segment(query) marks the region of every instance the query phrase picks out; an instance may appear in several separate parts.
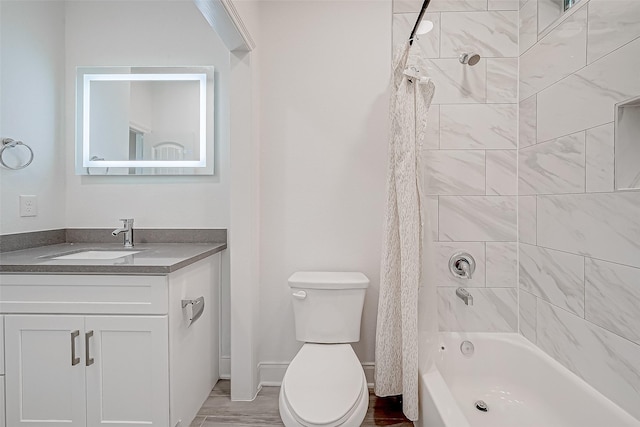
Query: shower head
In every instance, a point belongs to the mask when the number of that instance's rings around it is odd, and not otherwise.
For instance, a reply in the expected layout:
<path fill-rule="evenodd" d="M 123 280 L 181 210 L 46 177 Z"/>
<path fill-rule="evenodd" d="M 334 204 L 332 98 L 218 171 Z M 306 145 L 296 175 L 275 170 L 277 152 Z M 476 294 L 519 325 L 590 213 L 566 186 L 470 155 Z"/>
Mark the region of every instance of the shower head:
<path fill-rule="evenodd" d="M 417 28 L 416 33 L 418 35 L 423 35 L 433 30 L 434 26 L 433 22 L 429 20 L 425 19 L 423 19 L 419 24 Z"/>
<path fill-rule="evenodd" d="M 477 64 L 480 60 L 480 55 L 476 53 L 462 53 L 459 57 L 459 61 L 463 64 L 467 64 L 471 66 L 473 66 Z"/>

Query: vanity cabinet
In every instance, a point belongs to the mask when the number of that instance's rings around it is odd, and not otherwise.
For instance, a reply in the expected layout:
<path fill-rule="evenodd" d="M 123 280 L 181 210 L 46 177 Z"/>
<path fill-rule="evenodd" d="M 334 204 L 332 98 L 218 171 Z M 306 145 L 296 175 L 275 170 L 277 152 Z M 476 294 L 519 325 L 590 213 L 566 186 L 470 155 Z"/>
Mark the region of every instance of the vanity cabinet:
<path fill-rule="evenodd" d="M 169 372 L 167 345 L 167 316 L 63 316 L 7 315 L 5 333 L 7 424 L 13 426 L 101 426 L 116 425 L 126 427 L 142 424 L 155 426 L 168 426 Z"/>
<path fill-rule="evenodd" d="M 166 275 L 2 274 L 0 285 L 0 325 L 4 316 L 4 363 L 5 395 L 0 404 L 6 403 L 6 425 L 13 427 L 100 427 L 104 426 L 131 427 L 188 427 L 218 379 L 220 254 L 215 254 Z M 196 321 L 191 322 L 192 308 L 183 306 L 182 300 L 192 301 L 203 297 L 205 310 Z"/>

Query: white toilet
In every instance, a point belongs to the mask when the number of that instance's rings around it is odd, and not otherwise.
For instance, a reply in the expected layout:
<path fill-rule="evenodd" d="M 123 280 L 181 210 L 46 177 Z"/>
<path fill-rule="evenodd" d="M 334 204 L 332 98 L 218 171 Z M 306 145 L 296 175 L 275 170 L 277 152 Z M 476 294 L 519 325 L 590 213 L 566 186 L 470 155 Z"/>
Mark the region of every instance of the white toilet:
<path fill-rule="evenodd" d="M 360 426 L 367 411 L 369 398 L 365 375 L 361 364 L 349 343 L 359 341 L 361 318 L 365 294 L 369 281 L 364 274 L 357 272 L 296 272 L 288 279 L 292 292 L 296 334 L 296 339 L 305 343 L 287 369 L 281 387 L 279 399 L 279 409 L 282 420 L 287 427 L 300 426 L 341 426 L 345 427 Z"/>

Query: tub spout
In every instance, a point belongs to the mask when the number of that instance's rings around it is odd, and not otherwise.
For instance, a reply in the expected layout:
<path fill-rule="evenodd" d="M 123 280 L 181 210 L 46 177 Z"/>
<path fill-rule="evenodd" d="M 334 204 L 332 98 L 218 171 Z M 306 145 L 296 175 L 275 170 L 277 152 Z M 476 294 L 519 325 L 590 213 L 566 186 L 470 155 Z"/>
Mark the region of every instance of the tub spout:
<path fill-rule="evenodd" d="M 472 296 L 466 289 L 462 288 L 457 288 L 456 293 L 457 296 L 463 300 L 466 305 L 471 306 L 473 305 L 473 298 Z"/>

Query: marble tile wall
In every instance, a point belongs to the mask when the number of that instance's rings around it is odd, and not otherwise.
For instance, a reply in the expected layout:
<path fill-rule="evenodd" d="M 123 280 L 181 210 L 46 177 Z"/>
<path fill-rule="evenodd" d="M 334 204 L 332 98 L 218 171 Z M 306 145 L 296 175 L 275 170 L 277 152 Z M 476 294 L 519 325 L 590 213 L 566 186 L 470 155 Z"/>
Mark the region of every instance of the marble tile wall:
<path fill-rule="evenodd" d="M 517 224 L 518 56 L 519 0 L 431 0 L 427 16 L 434 24 L 434 29 L 416 42 L 420 50 L 413 59 L 434 81 L 436 90 L 429 116 L 423 156 L 428 196 L 427 202 L 435 245 L 435 266 L 438 289 L 439 328 L 446 331 L 517 331 Z M 406 41 L 417 18 L 423 0 L 395 0 L 393 7 L 393 47 Z M 477 269 L 471 280 L 454 278 L 448 268 L 449 257 L 459 251 L 469 252 L 476 259 Z M 476 66 L 462 65 L 457 58 L 463 52 L 478 52 L 482 58 Z M 474 298 L 474 306 L 467 306 L 455 296 L 455 289 L 461 286 L 469 289 Z"/>
<path fill-rule="evenodd" d="M 640 191 L 614 191 L 614 104 L 640 94 L 640 3 L 636 0 L 582 0 L 570 17 L 538 37 L 536 25 L 536 0 L 520 1 L 519 133 L 518 168 L 519 332 L 635 417 L 640 419 L 640 290 Z"/>

